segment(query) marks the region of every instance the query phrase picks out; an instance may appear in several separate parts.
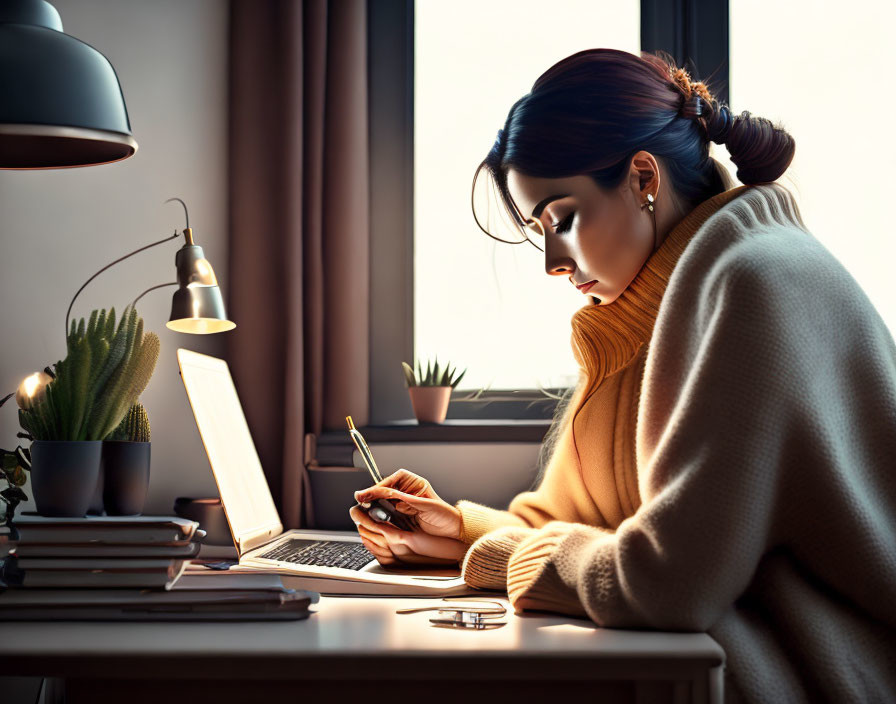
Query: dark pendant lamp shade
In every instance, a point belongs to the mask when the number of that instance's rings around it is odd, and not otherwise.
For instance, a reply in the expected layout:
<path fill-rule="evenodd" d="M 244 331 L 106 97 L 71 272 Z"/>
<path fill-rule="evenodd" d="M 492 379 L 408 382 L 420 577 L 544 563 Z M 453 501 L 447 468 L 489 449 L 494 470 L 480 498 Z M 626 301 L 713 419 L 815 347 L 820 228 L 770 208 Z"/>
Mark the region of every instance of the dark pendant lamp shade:
<path fill-rule="evenodd" d="M 0 169 L 45 169 L 95 165 L 117 161 L 132 156 L 137 150 L 118 78 L 109 60 L 93 47 L 63 32 L 60 16 L 52 5 L 44 0 L 0 0 Z"/>

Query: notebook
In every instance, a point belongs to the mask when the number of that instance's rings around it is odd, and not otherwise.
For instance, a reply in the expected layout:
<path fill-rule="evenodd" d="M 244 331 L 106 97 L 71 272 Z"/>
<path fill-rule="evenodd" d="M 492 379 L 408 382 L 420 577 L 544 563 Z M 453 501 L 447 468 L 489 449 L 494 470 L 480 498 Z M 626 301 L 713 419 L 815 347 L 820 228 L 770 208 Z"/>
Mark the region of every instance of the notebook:
<path fill-rule="evenodd" d="M 25 514 L 16 518 L 13 523 L 18 532 L 17 543 L 32 545 L 87 545 L 97 546 L 130 545 L 185 546 L 198 537 L 199 522 L 178 517 L 158 516 L 90 516 L 74 518 L 64 517 L 49 517 Z"/>
<path fill-rule="evenodd" d="M 357 532 L 321 531 L 294 529 L 285 531 L 273 500 L 226 361 L 179 347 L 177 355 L 182 380 L 208 457 L 239 558 L 236 571 L 262 570 L 280 574 L 285 586 L 328 594 L 358 595 L 447 596 L 475 592 L 467 586 L 456 569 L 399 569 L 382 567 L 364 547 Z M 208 579 L 215 579 L 220 571 L 208 570 Z"/>

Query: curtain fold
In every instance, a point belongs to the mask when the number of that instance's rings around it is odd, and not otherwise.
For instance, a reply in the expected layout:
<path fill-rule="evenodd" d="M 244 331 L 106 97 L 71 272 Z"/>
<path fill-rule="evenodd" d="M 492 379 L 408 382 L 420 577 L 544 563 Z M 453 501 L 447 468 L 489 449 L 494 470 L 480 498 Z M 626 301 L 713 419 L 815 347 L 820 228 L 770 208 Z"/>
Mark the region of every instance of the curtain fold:
<path fill-rule="evenodd" d="M 366 0 L 230 0 L 229 246 L 228 309 L 238 328 L 228 333 L 227 357 L 258 453 L 285 528 L 314 526 L 307 466 L 316 464 L 314 439 L 324 430 L 346 430 L 345 415 L 351 415 L 357 426 L 369 422 L 369 195 L 367 65 L 367 11 Z"/>

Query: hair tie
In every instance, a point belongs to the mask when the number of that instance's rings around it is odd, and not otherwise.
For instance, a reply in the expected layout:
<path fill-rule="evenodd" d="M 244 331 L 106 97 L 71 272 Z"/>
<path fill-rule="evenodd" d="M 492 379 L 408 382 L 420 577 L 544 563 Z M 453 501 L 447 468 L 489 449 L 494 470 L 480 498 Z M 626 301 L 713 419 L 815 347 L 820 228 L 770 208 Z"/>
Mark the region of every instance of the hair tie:
<path fill-rule="evenodd" d="M 707 138 L 712 141 L 718 144 L 725 144 L 733 124 L 734 119 L 729 109 L 726 105 L 716 103 L 717 107 L 707 122 L 706 127 Z"/>
<path fill-rule="evenodd" d="M 693 94 L 689 97 L 684 96 L 678 114 L 683 117 L 690 119 L 694 119 L 704 115 L 705 109 L 705 104 L 703 98 L 697 94 Z"/>
<path fill-rule="evenodd" d="M 707 139 L 722 145 L 726 140 L 733 124 L 733 118 L 728 107 L 719 103 L 714 99 L 706 85 L 702 81 L 692 82 L 687 72 L 680 68 L 671 72 L 671 79 L 682 92 L 682 100 L 678 114 L 683 117 L 694 120 L 702 117 Z"/>

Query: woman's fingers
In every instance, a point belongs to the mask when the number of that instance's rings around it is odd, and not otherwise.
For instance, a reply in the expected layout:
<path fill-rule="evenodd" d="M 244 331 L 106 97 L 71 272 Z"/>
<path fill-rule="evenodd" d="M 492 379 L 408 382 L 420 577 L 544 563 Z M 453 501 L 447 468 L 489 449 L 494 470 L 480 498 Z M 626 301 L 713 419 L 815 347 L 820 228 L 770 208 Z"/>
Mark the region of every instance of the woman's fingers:
<path fill-rule="evenodd" d="M 428 508 L 435 508 L 440 505 L 439 501 L 434 499 L 406 493 L 393 487 L 381 487 L 375 486 L 368 489 L 359 491 L 355 493 L 355 499 L 359 502 L 370 502 L 381 498 L 392 499 L 397 499 L 405 502 L 410 506 L 419 510 L 424 510 Z"/>
<path fill-rule="evenodd" d="M 362 543 L 369 552 L 371 552 L 380 564 L 384 566 L 395 564 L 397 561 L 396 557 L 388 550 L 386 550 L 362 537 Z"/>
<path fill-rule="evenodd" d="M 363 510 L 356 506 L 351 508 L 349 512 L 351 517 L 358 527 L 363 526 L 370 531 L 385 536 L 391 544 L 402 542 L 402 534 L 406 532 L 400 530 L 389 523 L 377 521 L 372 518 Z"/>
<path fill-rule="evenodd" d="M 390 528 L 397 530 L 385 523 L 377 521 L 370 516 L 367 511 L 359 506 L 354 506 L 349 509 L 350 516 L 357 526 L 363 526 L 372 532 L 382 533 Z"/>
<path fill-rule="evenodd" d="M 387 539 L 380 533 L 368 529 L 362 525 L 358 525 L 357 528 L 361 538 L 371 542 L 378 546 L 384 550 L 389 550 L 389 544 Z"/>
<path fill-rule="evenodd" d="M 352 506 L 349 511 L 351 517 L 356 526 L 363 526 L 371 531 L 378 532 L 377 528 L 379 524 L 375 521 L 363 510 L 358 506 Z"/>
<path fill-rule="evenodd" d="M 414 474 L 403 468 L 401 468 L 381 481 L 368 488 L 357 493 L 363 494 L 366 492 L 388 488 L 393 488 L 409 494 L 426 497 L 435 496 L 426 480 L 419 476 Z M 363 501 L 370 500 L 364 497 Z"/>
<path fill-rule="evenodd" d="M 397 510 L 410 516 L 413 516 L 419 513 L 419 510 L 411 506 L 407 503 L 403 501 L 399 501 L 394 505 Z"/>

